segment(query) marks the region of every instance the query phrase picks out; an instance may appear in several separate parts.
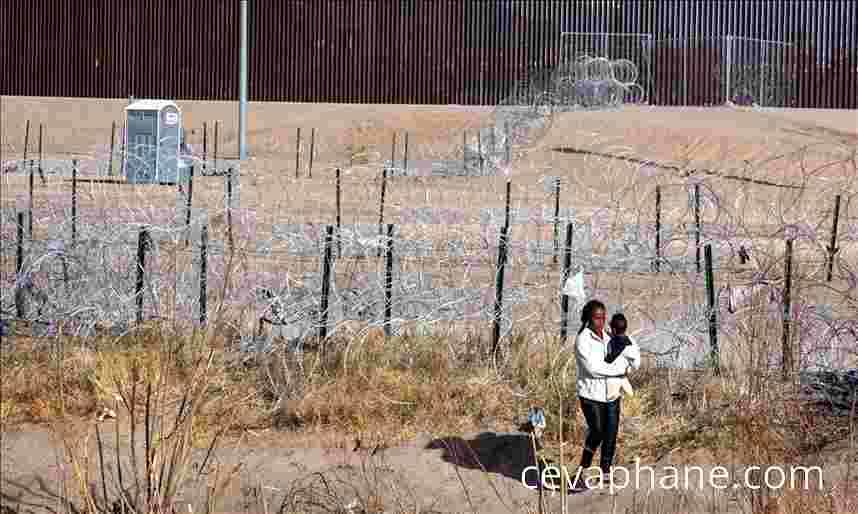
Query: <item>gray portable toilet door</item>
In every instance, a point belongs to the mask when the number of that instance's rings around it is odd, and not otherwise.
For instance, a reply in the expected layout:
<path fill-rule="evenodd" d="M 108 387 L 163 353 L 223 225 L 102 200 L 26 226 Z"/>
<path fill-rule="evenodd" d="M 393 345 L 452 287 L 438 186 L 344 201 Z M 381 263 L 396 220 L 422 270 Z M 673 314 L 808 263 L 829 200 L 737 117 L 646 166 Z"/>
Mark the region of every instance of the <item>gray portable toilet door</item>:
<path fill-rule="evenodd" d="M 161 148 L 161 119 L 162 113 L 160 109 L 156 114 L 155 129 L 155 162 L 153 183 L 157 184 L 160 180 Z"/>
<path fill-rule="evenodd" d="M 126 135 L 128 147 L 126 154 L 126 175 L 130 183 L 151 183 L 156 173 L 157 161 L 158 113 L 152 110 L 141 109 L 128 110 L 127 134 Z"/>
<path fill-rule="evenodd" d="M 180 152 L 179 148 L 181 135 L 181 114 L 178 108 L 173 105 L 165 105 L 159 114 L 158 133 L 159 148 L 158 163 L 158 173 L 157 182 L 178 182 L 178 163 Z"/>

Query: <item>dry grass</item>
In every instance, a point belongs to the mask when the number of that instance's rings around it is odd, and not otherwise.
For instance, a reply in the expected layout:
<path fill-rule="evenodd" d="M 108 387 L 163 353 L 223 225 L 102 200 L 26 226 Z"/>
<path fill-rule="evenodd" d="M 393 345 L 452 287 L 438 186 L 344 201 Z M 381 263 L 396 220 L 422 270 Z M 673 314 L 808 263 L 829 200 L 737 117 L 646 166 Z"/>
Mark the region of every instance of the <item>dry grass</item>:
<path fill-rule="evenodd" d="M 496 364 L 486 357 L 486 341 L 470 340 L 470 347 L 456 348 L 440 337 L 407 337 L 387 339 L 373 330 L 360 340 L 330 339 L 324 352 L 308 351 L 300 361 L 278 356 L 243 361 L 230 354 L 223 339 L 202 342 L 170 335 L 153 327 L 124 339 L 98 341 L 97 350 L 85 349 L 76 341 L 65 340 L 65 351 L 4 352 L 3 367 L 4 431 L 35 424 L 78 427 L 60 432 L 80 483 L 90 483 L 97 478 L 87 471 L 95 464 L 91 419 L 107 407 L 117 409 L 116 431 L 132 432 L 131 419 L 137 419 L 139 434 L 148 397 L 153 412 L 169 413 L 190 394 L 200 401 L 191 421 L 186 421 L 186 447 L 170 449 L 185 457 L 190 449 L 241 440 L 243 444 L 289 446 L 305 444 L 347 448 L 359 441 L 363 447 L 392 446 L 411 441 L 418 433 L 461 434 L 479 431 L 488 419 L 496 431 L 515 430 L 530 404 L 543 407 L 550 421 L 543 439 L 546 455 L 556 460 L 560 441 L 565 441 L 565 459 L 576 460 L 586 428 L 575 403 L 573 355 L 548 340 L 538 351 L 526 336 L 512 337 Z M 806 463 L 819 451 L 814 447 L 843 419 L 814 417 L 791 400 L 790 384 L 780 387 L 776 377 L 771 377 L 766 391 L 751 395 L 729 377 L 742 370 L 725 369 L 720 378 L 705 370 L 684 372 L 646 366 L 633 378 L 637 396 L 623 401 L 624 418 L 640 418 L 640 430 L 620 432 L 616 462 L 629 464 L 636 458 L 650 463 L 669 455 L 670 463 L 753 463 L 761 466 Z M 793 491 L 766 491 L 749 498 L 755 512 L 806 512 L 811 506 L 821 512 L 842 513 L 831 491 L 797 494 Z M 559 430 L 560 401 L 565 415 L 562 437 Z M 78 499 L 96 503 L 95 498 L 78 493 Z M 171 455 L 165 450 L 151 464 Z M 161 423 L 177 423 L 175 415 Z M 671 512 L 666 510 L 640 510 L 644 512 Z"/>
<path fill-rule="evenodd" d="M 52 426 L 72 420 L 90 419 L 119 397 L 133 396 L 128 387 L 143 380 L 156 384 L 163 403 L 175 405 L 194 381 L 194 365 L 207 348 L 214 351 L 205 378 L 207 396 L 221 398 L 210 408 L 201 408 L 187 427 L 187 448 L 205 449 L 217 437 L 221 443 L 246 439 L 249 445 L 349 447 L 359 440 L 364 447 L 395 445 L 409 441 L 418 433 L 461 434 L 483 430 L 488 419 L 495 430 L 514 430 L 530 404 L 541 405 L 549 414 L 549 425 L 544 436 L 545 454 L 556 459 L 560 442 L 565 440 L 564 458 L 576 460 L 586 428 L 574 400 L 574 365 L 553 339 L 531 333 L 510 338 L 499 363 L 487 358 L 487 342 L 478 338 L 465 341 L 440 336 L 385 339 L 377 330 L 364 331 L 360 338 L 329 340 L 326 352 L 310 351 L 299 361 L 280 354 L 241 361 L 230 351 L 234 338 L 223 323 L 206 346 L 153 327 L 125 338 L 96 340 L 92 346 L 69 338 L 57 340 L 53 350 L 4 352 L 1 421 L 6 431 L 34 423 Z M 747 314 L 747 327 L 755 328 L 740 341 L 721 341 L 738 359 L 726 361 L 720 378 L 705 370 L 690 372 L 646 367 L 633 378 L 637 396 L 624 402 L 624 417 L 640 418 L 640 430 L 620 432 L 616 462 L 651 461 L 667 457 L 671 463 L 746 463 L 765 464 L 804 463 L 845 429 L 841 420 L 803 412 L 788 384 L 780 388 L 776 371 L 766 376 L 759 354 L 779 345 L 777 323 L 766 329 L 761 310 Z M 764 491 L 746 498 L 752 513 L 828 512 L 835 514 L 848 512 L 838 491 L 803 492 Z M 64 437 L 80 483 L 91 483 L 95 476 L 87 473 L 95 461 L 89 424 L 82 432 Z M 134 414 L 128 406 L 118 425 L 129 431 L 131 417 L 140 417 L 145 404 L 139 389 Z M 230 471 L 226 469 L 222 484 L 212 487 L 212 499 L 229 483 Z M 684 512 L 651 505 L 638 512 Z M 19 350 L 36 342 L 23 336 L 16 341 Z M 562 436 L 557 415 L 562 402 L 565 416 Z M 78 492 L 79 501 L 97 503 L 88 493 Z M 367 492 L 366 504 L 377 501 Z"/>
<path fill-rule="evenodd" d="M 146 450 L 149 470 L 124 477 L 147 482 L 153 470 L 174 458 L 181 469 L 191 449 L 245 439 L 248 445 L 351 447 L 357 439 L 364 446 L 397 445 L 419 434 L 456 435 L 487 429 L 514 430 L 531 404 L 545 408 L 549 423 L 543 441 L 550 456 L 578 457 L 586 426 L 575 401 L 575 367 L 553 336 L 557 299 L 530 302 L 515 314 L 541 329 L 523 324 L 506 342 L 499 360 L 491 359 L 486 341 L 459 326 L 456 335 L 385 337 L 375 330 L 355 330 L 299 357 L 282 353 L 245 358 L 233 352 L 238 327 L 253 329 L 247 306 L 222 306 L 248 270 L 292 273 L 314 269 L 318 263 L 292 258 L 284 264 L 285 247 L 273 247 L 275 259 L 251 255 L 254 240 L 268 237 L 278 223 L 333 222 L 333 168 L 344 167 L 344 224 L 377 222 L 379 164 L 389 158 L 392 131 L 410 130 L 410 160 L 456 157 L 461 134 L 448 128 L 475 127 L 487 112 L 478 110 L 367 109 L 353 106 L 299 114 L 293 123 L 304 126 L 340 116 L 318 134 L 315 178 L 294 180 L 294 127 L 267 120 L 261 111 L 252 115 L 251 153 L 258 156 L 242 169 L 241 206 L 256 212 L 256 232 L 237 240 L 237 257 L 228 267 L 223 289 L 209 291 L 214 323 L 204 338 L 156 325 L 120 339 L 103 338 L 87 343 L 62 336 L 47 349 L 18 323 L 14 351 L 2 353 L 0 430 L 15 430 L 34 424 L 52 427 L 62 441 L 76 473 L 70 496 L 89 512 L 110 504 L 148 514 L 163 510 L 182 481 L 179 475 L 145 501 L 113 492 L 103 503 L 86 486 L 96 479 L 91 419 L 109 409 L 116 410 L 115 437 L 136 435 L 154 414 L 179 427 L 182 442 Z M 565 177 L 563 204 L 576 207 L 576 220 L 589 220 L 599 208 L 609 213 L 603 234 L 594 243 L 597 252 L 628 223 L 650 223 L 654 218 L 654 184 L 663 186 L 662 223 L 690 226 L 684 173 L 703 167 L 718 173 L 696 173 L 719 202 L 704 209 L 704 223 L 729 223 L 754 249 L 754 269 L 779 283 L 783 264 L 782 227 L 810 220 L 819 240 L 796 249 L 793 284 L 810 303 L 835 305 L 841 316 L 856 312 L 854 293 L 843 275 L 828 286 L 819 280 L 834 193 L 851 197 L 857 169 L 853 135 L 841 126 L 837 136 L 818 143 L 821 132 L 800 116 L 711 110 L 697 118 L 681 112 L 582 113 L 559 120 L 545 140 L 516 161 L 512 207 L 540 208 L 553 205 L 539 180 L 546 173 Z M 780 326 L 757 304 L 740 319 L 736 338 L 722 340 L 723 372 L 662 370 L 649 364 L 633 378 L 637 396 L 623 401 L 624 417 L 639 419 L 639 430 L 624 426 L 619 435 L 617 462 L 646 461 L 776 464 L 814 462 L 829 442 L 852 435 L 852 421 L 804 411 L 789 383 L 782 386 L 764 362 L 780 348 Z M 504 177 L 466 178 L 419 177 L 390 180 L 384 222 L 402 224 L 404 209 L 420 206 L 458 208 L 466 220 L 459 226 L 403 226 L 401 236 L 431 240 L 437 249 L 453 238 L 465 239 L 485 258 L 469 277 L 476 284 L 491 284 L 494 257 L 480 239 L 480 209 L 503 206 Z M 592 286 L 608 304 L 625 304 L 634 331 L 644 319 L 666 319 L 670 305 L 700 303 L 701 285 L 681 276 L 595 273 Z M 759 491 L 745 499 L 747 513 L 852 512 L 856 506 L 840 483 L 836 491 Z M 108 206 L 175 205 L 172 188 L 79 184 L 79 210 L 95 214 Z M 211 237 L 224 237 L 223 178 L 195 180 L 193 205 L 213 208 Z M 73 153 L 106 137 L 94 126 L 60 138 L 62 129 L 50 129 L 49 154 Z M 441 271 L 449 284 L 461 284 L 455 260 L 434 259 L 406 261 L 407 269 Z M 363 475 L 363 507 L 375 512 L 389 488 L 374 487 L 379 477 Z M 3 175 L 3 208 L 27 191 L 27 177 Z M 54 178 L 35 192 L 37 207 L 69 192 L 69 183 Z M 552 268 L 537 277 L 514 268 L 507 275 L 510 285 L 553 281 L 558 271 Z M 186 125 L 193 126 L 227 111 L 200 104 L 186 110 Z M 210 485 L 209 502 L 198 509 L 209 512 L 235 472 L 225 469 Z M 547 239 L 551 226 L 513 227 L 515 239 Z M 802 190 L 776 188 L 725 178 L 723 174 L 808 186 Z M 189 253 L 167 244 L 165 269 L 186 265 Z M 618 156 L 654 161 L 657 170 L 645 177 Z M 742 281 L 748 270 L 725 269 L 718 282 Z M 178 419 L 173 412 L 189 397 L 195 405 L 192 416 Z M 686 512 L 680 507 L 647 505 L 629 512 Z M 844 204 L 841 223 L 854 223 L 857 203 Z M 356 269 L 379 267 L 367 262 L 339 271 L 338 284 Z M 854 262 L 855 248 L 843 247 L 841 262 Z M 22 115 L 4 99 L 4 119 Z M 687 244 L 675 244 L 669 254 L 686 254 Z M 1 143 L 15 153 L 8 129 Z M 111 124 L 81 115 L 82 123 Z M 47 236 L 46 228 L 36 224 L 36 238 Z M 563 146 L 583 152 L 558 152 Z"/>

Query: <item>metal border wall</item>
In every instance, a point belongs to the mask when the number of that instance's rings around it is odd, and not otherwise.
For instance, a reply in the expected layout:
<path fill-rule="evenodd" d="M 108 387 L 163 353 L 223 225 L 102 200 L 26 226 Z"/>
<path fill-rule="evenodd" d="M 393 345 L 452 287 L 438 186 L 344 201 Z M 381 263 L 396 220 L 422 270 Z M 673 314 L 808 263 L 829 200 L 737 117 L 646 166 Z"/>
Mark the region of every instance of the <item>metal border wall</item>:
<path fill-rule="evenodd" d="M 621 1 L 566 0 L 513 2 L 446 0 L 357 1 L 353 0 L 250 0 L 250 101 L 496 105 L 523 76 L 546 73 L 558 62 L 561 32 L 646 33 L 659 40 L 709 41 L 712 45 L 698 44 L 685 51 L 655 51 L 653 58 L 654 82 L 653 103 L 666 105 L 719 103 L 713 80 L 686 80 L 681 103 L 672 91 L 680 60 L 693 77 L 724 53 L 723 36 L 787 42 L 791 45 L 787 60 L 795 73 L 792 107 L 858 108 L 858 2 L 833 0 L 672 2 L 664 0 Z M 0 1 L 0 32 L 6 37 L 0 48 L 0 94 L 57 97 L 157 97 L 183 99 L 237 100 L 239 0 L 114 0 L 101 2 L 33 0 Z"/>

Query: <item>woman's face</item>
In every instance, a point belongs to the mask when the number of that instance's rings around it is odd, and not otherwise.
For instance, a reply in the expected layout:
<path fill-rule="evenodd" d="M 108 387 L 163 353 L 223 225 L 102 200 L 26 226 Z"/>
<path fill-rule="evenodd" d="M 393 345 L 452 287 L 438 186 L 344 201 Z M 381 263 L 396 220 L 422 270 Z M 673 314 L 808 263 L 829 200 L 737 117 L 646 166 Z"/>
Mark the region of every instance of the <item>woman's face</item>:
<path fill-rule="evenodd" d="M 598 308 L 593 311 L 592 317 L 592 321 L 593 327 L 596 332 L 603 332 L 605 327 L 606 319 L 606 314 L 605 310 L 601 308 Z"/>

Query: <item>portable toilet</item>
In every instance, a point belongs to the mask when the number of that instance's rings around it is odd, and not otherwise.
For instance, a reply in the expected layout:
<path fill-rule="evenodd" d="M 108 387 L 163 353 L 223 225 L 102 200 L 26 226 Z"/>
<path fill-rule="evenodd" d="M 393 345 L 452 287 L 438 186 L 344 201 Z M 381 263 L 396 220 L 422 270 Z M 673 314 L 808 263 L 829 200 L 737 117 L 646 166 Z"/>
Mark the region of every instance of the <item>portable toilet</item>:
<path fill-rule="evenodd" d="M 125 161 L 123 168 L 127 182 L 141 184 L 171 184 L 188 180 L 188 167 L 183 165 L 180 149 L 182 130 L 181 112 L 176 103 L 168 100 L 138 100 L 125 107 L 127 120 Z"/>

